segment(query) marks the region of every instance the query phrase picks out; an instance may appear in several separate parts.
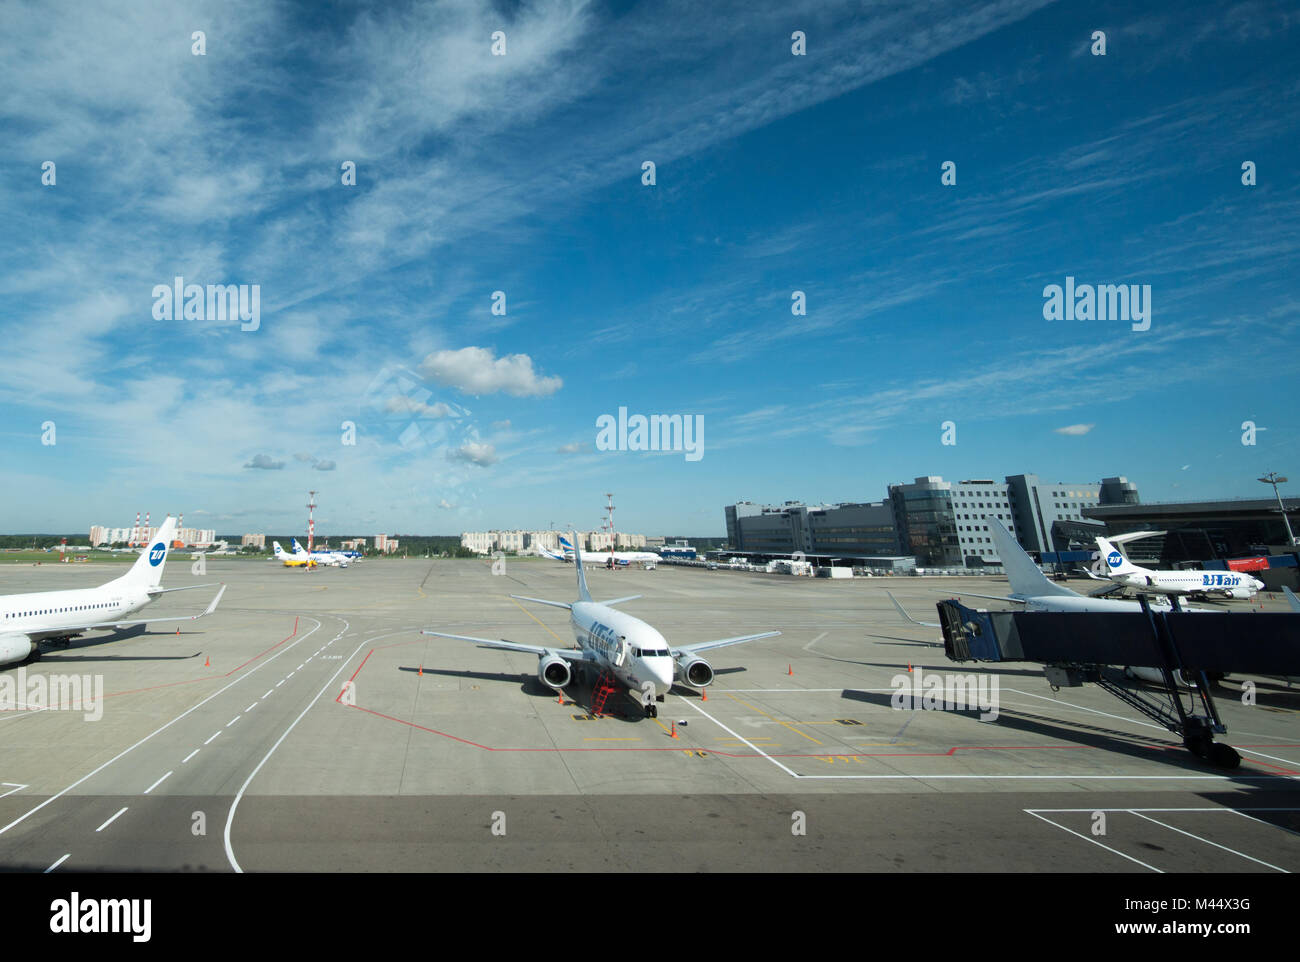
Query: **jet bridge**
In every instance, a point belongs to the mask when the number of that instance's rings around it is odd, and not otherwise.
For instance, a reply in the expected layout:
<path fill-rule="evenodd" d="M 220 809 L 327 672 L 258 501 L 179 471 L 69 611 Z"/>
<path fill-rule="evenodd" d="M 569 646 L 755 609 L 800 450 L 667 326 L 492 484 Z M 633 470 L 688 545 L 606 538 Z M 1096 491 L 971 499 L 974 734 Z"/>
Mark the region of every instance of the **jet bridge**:
<path fill-rule="evenodd" d="M 1151 608 L 1145 596 L 1140 596 L 1141 612 L 990 612 L 967 607 L 954 599 L 937 603 L 947 658 L 959 662 L 1041 662 L 1054 689 L 1092 682 L 1181 737 L 1189 751 L 1222 767 L 1237 767 L 1241 758 L 1231 747 L 1214 741 L 1214 735 L 1226 732 L 1214 704 L 1210 680 L 1230 674 L 1300 675 L 1300 614 L 1284 613 L 1185 611 L 1174 598 L 1173 608 Z M 1156 669 L 1159 673 L 1162 700 L 1123 682 L 1108 666 Z"/>

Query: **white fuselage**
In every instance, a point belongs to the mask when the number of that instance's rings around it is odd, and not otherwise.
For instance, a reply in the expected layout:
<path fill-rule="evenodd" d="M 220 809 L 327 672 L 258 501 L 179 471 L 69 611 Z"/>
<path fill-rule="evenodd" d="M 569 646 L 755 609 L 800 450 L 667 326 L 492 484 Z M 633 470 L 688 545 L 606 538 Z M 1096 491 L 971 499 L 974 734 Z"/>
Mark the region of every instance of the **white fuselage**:
<path fill-rule="evenodd" d="M 1226 597 L 1249 598 L 1263 587 L 1263 583 L 1248 575 L 1238 572 L 1164 571 L 1140 569 L 1122 574 L 1108 574 L 1109 580 L 1141 591 L 1172 595 L 1222 594 Z"/>
<path fill-rule="evenodd" d="M 649 695 L 651 700 L 666 694 L 672 686 L 674 675 L 674 661 L 670 654 L 668 642 L 656 629 L 632 615 L 595 602 L 575 602 L 571 609 L 571 623 L 578 646 L 596 658 L 599 666 L 611 672 L 632 694 Z"/>
<path fill-rule="evenodd" d="M 37 637 L 51 637 L 93 622 L 110 622 L 138 611 L 152 600 L 148 592 L 142 589 L 128 589 L 111 582 L 100 587 L 13 595 L 0 597 L 0 633 L 19 632 Z"/>

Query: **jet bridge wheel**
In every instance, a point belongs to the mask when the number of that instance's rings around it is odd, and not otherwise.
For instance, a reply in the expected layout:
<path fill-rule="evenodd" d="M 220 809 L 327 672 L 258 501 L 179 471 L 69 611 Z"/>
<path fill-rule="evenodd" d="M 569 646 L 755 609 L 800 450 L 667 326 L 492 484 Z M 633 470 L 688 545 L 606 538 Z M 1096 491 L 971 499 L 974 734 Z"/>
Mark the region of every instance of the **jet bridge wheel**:
<path fill-rule="evenodd" d="M 1216 742 L 1207 734 L 1190 735 L 1185 738 L 1185 747 L 1198 757 L 1204 759 L 1217 767 L 1229 769 L 1234 769 L 1240 766 L 1241 757 L 1231 746 Z"/>

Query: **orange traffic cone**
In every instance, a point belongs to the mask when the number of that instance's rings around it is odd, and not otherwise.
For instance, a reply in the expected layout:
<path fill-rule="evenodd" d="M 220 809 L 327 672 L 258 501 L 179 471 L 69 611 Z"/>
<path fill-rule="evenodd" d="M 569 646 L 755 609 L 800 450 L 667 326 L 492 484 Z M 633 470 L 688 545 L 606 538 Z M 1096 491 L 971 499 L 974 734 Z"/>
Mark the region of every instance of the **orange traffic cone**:
<path fill-rule="evenodd" d="M 701 688 L 701 695 L 702 701 L 707 701 L 707 691 Z"/>
<path fill-rule="evenodd" d="M 673 722 L 671 731 L 670 736 L 675 739 L 679 737 L 678 736 L 676 731 L 675 722 Z"/>
<path fill-rule="evenodd" d="M 419 667 L 418 673 L 418 677 L 422 677 L 423 672 L 422 669 L 422 663 Z"/>
<path fill-rule="evenodd" d="M 914 670 L 909 660 L 907 670 L 910 673 Z"/>
<path fill-rule="evenodd" d="M 209 658 L 205 656 L 205 663 L 204 667 L 210 667 L 210 660 Z"/>
<path fill-rule="evenodd" d="M 792 664 L 788 666 L 788 675 L 792 676 L 793 675 Z"/>

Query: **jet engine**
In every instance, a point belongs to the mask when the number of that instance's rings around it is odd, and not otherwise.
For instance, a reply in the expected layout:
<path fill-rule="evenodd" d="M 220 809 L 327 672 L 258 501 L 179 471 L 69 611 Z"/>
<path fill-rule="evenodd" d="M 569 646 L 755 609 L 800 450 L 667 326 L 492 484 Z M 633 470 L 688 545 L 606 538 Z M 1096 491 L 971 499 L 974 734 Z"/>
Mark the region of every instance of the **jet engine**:
<path fill-rule="evenodd" d="M 0 634 L 0 665 L 6 665 L 25 661 L 30 657 L 39 652 L 39 644 L 30 640 L 25 634 L 18 633 Z"/>
<path fill-rule="evenodd" d="M 687 655 L 677 662 L 675 669 L 675 680 L 685 682 L 693 687 L 703 689 L 714 681 L 714 672 L 710 665 L 703 659 Z"/>
<path fill-rule="evenodd" d="M 569 684 L 571 676 L 570 666 L 566 660 L 554 654 L 549 654 L 539 659 L 538 676 L 542 682 L 556 690 L 562 689 Z"/>

